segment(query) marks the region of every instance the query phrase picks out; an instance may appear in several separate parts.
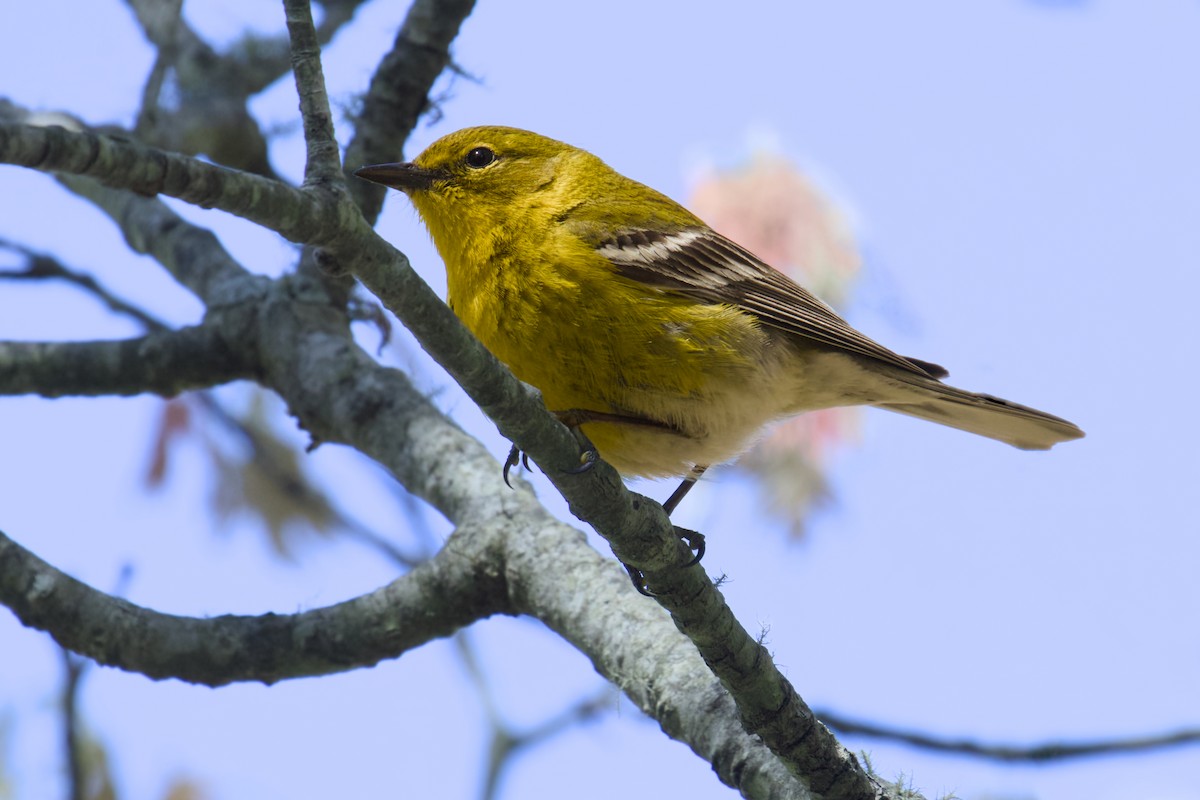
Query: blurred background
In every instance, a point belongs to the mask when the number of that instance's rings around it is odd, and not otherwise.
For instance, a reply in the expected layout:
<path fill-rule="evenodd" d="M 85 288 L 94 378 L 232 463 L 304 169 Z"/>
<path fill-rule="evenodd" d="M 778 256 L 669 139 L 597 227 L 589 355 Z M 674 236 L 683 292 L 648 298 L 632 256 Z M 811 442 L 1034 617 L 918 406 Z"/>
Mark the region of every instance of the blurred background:
<path fill-rule="evenodd" d="M 477 123 L 523 126 L 594 151 L 621 172 L 666 192 L 835 303 L 857 327 L 899 352 L 947 366 L 954 384 L 1038 407 L 1078 422 L 1089 438 L 1035 454 L 879 410 L 815 414 L 778 429 L 739 465 L 712 471 L 677 513 L 679 523 L 708 533 L 706 566 L 747 628 L 761 627 L 777 662 L 810 705 L 851 719 L 943 737 L 1017 746 L 1140 737 L 1200 726 L 1200 533 L 1195 506 L 1199 434 L 1191 419 L 1200 243 L 1200 4 L 1173 0 L 1154 3 L 913 0 L 903 3 L 480 3 L 452 50 L 458 69 L 436 85 L 437 106 L 411 138 L 408 157 L 446 132 Z M 72 675 L 95 798 L 369 797 L 390 794 L 451 798 L 556 796 L 734 798 L 706 765 L 607 689 L 584 658 L 530 619 L 495 619 L 377 667 L 324 678 L 213 690 L 79 665 L 6 612 L 0 613 L 0 798 L 66 796 L 63 697 Z M 289 612 L 370 592 L 401 572 L 394 555 L 430 552 L 448 528 L 352 452 L 327 446 L 303 456 L 304 438 L 274 399 L 241 384 L 176 400 L 0 398 L 0 529 L 64 571 L 158 611 L 190 615 Z M 46 253 L 172 325 L 198 321 L 202 307 L 149 259 L 132 255 L 110 222 L 43 174 L 0 165 L 0 339 L 59 340 L 135 336 L 144 329 L 71 281 L 21 280 L 31 253 Z M 0 95 L 33 111 L 69 111 L 90 124 L 133 125 L 155 54 L 126 5 L 46 0 L 8 6 L 0 36 Z M 1007 763 L 845 735 L 883 776 L 904 776 L 931 798 L 1196 798 L 1197 745 L 1084 759 Z M 325 73 L 338 111 L 348 116 L 404 17 L 406 3 L 370 1 L 325 50 Z M 284 30 L 279 4 L 218 1 L 186 5 L 184 19 L 218 50 Z M 269 169 L 298 183 L 305 158 L 294 87 L 288 75 L 255 97 L 250 107 L 269 134 Z M 508 446 L 457 387 L 399 331 L 379 358 L 412 369 L 439 404 L 503 458 Z M 213 229 L 251 270 L 278 276 L 294 262 L 292 246 L 243 222 L 171 202 L 183 216 Z M 443 292 L 442 268 L 404 197 L 392 193 L 378 227 Z M 306 487 L 305 503 L 280 493 L 260 469 L 264 451 Z M 489 771 L 489 750 L 500 732 L 529 743 Z M 570 519 L 551 487 L 532 474 L 541 499 Z M 666 482 L 634 487 L 662 500 L 673 487 Z M 375 349 L 380 331 L 362 324 L 361 341 Z"/>

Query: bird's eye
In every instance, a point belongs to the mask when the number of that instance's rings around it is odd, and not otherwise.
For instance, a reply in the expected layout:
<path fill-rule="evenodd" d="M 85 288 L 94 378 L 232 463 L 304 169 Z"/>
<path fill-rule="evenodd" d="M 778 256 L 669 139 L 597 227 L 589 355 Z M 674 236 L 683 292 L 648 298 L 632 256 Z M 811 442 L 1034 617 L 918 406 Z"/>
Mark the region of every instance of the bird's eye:
<path fill-rule="evenodd" d="M 469 151 L 465 157 L 465 162 L 469 167 L 477 169 L 485 167 L 494 162 L 496 159 L 495 153 L 490 149 L 486 147 L 476 147 Z"/>

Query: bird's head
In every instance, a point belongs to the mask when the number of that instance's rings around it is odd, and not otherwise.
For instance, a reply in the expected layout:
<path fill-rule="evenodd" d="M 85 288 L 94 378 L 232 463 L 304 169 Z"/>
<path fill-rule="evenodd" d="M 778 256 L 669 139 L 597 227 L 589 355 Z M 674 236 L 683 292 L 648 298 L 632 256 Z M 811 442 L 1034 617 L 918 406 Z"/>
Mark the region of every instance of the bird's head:
<path fill-rule="evenodd" d="M 495 246 L 504 235 L 519 235 L 528 240 L 539 240 L 555 231 L 572 238 L 580 248 L 594 247 L 620 229 L 670 229 L 702 225 L 701 221 L 660 193 L 618 174 L 592 153 L 535 133 L 510 127 L 488 126 L 462 129 L 438 139 L 412 162 L 366 166 L 354 172 L 358 177 L 406 192 L 447 263 L 479 254 L 470 249 L 485 240 Z"/>
<path fill-rule="evenodd" d="M 405 192 L 431 229 L 439 226 L 441 217 L 452 216 L 464 223 L 463 215 L 476 216 L 479 223 L 495 223 L 503 213 L 511 214 L 514 209 L 553 205 L 573 175 L 607 168 L 599 160 L 584 151 L 561 142 L 525 130 L 496 126 L 465 128 L 438 139 L 412 162 L 365 166 L 354 173 L 359 177 Z"/>

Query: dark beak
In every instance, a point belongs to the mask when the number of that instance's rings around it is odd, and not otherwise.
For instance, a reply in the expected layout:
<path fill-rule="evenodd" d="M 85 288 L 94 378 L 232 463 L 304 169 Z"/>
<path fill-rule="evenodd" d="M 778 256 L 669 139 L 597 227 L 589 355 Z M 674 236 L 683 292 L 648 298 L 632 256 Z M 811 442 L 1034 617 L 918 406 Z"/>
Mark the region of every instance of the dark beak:
<path fill-rule="evenodd" d="M 365 166 L 355 171 L 357 177 L 403 191 L 429 189 L 436 180 L 445 177 L 440 171 L 424 169 L 412 163 L 393 163 Z"/>

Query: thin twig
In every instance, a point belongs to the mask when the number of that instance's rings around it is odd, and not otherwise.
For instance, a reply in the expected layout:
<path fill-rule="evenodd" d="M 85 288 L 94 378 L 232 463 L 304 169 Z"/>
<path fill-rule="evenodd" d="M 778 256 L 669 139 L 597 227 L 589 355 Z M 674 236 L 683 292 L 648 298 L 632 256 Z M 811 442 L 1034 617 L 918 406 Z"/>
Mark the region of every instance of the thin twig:
<path fill-rule="evenodd" d="M 92 663 L 66 649 L 60 649 L 65 675 L 63 684 L 62 705 L 64 748 L 68 772 L 68 791 L 70 800 L 84 800 L 87 796 L 87 779 L 83 740 L 82 725 L 78 710 L 78 700 L 82 677 Z"/>
<path fill-rule="evenodd" d="M 83 724 L 79 710 L 79 697 L 84 676 L 93 663 L 64 648 L 60 648 L 64 669 L 64 680 L 62 698 L 63 732 L 68 774 L 68 792 L 71 800 L 85 800 L 93 794 L 89 790 L 88 764 L 84 746 Z M 112 594 L 116 597 L 124 596 L 133 570 L 127 563 L 121 570 Z"/>
<path fill-rule="evenodd" d="M 0 239 L 0 248 L 19 253 L 27 260 L 24 269 L 0 270 L 0 280 L 62 280 L 75 285 L 98 299 L 113 312 L 130 318 L 138 322 L 151 332 L 162 331 L 168 328 L 167 324 L 143 309 L 115 295 L 88 273 L 68 267 L 51 255 L 35 251 L 22 245 Z"/>
<path fill-rule="evenodd" d="M 380 60 L 355 120 L 355 134 L 346 151 L 346 168 L 351 171 L 366 164 L 400 160 L 404 143 L 429 105 L 429 95 L 435 81 L 450 64 L 450 47 L 465 20 L 472 12 L 476 0 L 414 0 L 389 52 Z M 367 220 L 374 223 L 382 207 L 385 192 L 382 186 L 361 180 L 351 180 L 349 186 L 352 196 Z"/>
<path fill-rule="evenodd" d="M 182 25 L 182 0 L 171 0 L 171 3 L 157 3 L 155 14 L 159 19 L 155 32 L 156 57 L 143 86 L 142 97 L 134 130 L 139 137 L 145 139 L 158 127 L 160 115 L 162 90 L 167 77 L 178 57 L 178 33 Z M 144 3 L 134 8 L 142 21 L 145 8 Z"/>
<path fill-rule="evenodd" d="M 571 727 L 591 721 L 606 710 L 615 708 L 618 697 L 615 687 L 607 685 L 600 691 L 576 702 L 547 720 L 523 732 L 517 732 L 504 720 L 480 662 L 476 646 L 468 631 L 462 630 L 453 637 L 456 652 L 483 706 L 489 729 L 489 743 L 486 770 L 480 794 L 481 800 L 494 800 L 498 793 L 504 773 L 521 752 L 544 742 Z"/>
<path fill-rule="evenodd" d="M 501 780 L 505 772 L 510 769 L 516 757 L 529 749 L 545 742 L 569 729 L 592 721 L 605 712 L 615 710 L 619 701 L 619 695 L 614 687 L 609 685 L 589 697 L 582 698 L 559 713 L 531 729 L 519 734 L 507 729 L 500 732 L 493 742 L 481 800 L 494 800 L 502 784 Z"/>
<path fill-rule="evenodd" d="M 1189 728 L 1165 734 L 1137 737 L 1127 737 L 1085 742 L 1051 742 L 1034 745 L 1012 745 L 990 744 L 973 739 L 943 737 L 912 730 L 886 726 L 875 723 L 849 719 L 832 712 L 820 711 L 816 714 L 825 724 L 841 733 L 889 740 L 928 750 L 966 755 L 1003 762 L 1027 762 L 1042 763 L 1050 761 L 1161 749 L 1200 743 L 1200 728 Z"/>
<path fill-rule="evenodd" d="M 286 19 L 290 40 L 292 69 L 299 98 L 307 151 L 305 170 L 305 185 L 343 180 L 339 150 L 334 134 L 333 122 L 320 59 L 320 48 L 313 22 L 309 0 L 284 0 Z"/>

